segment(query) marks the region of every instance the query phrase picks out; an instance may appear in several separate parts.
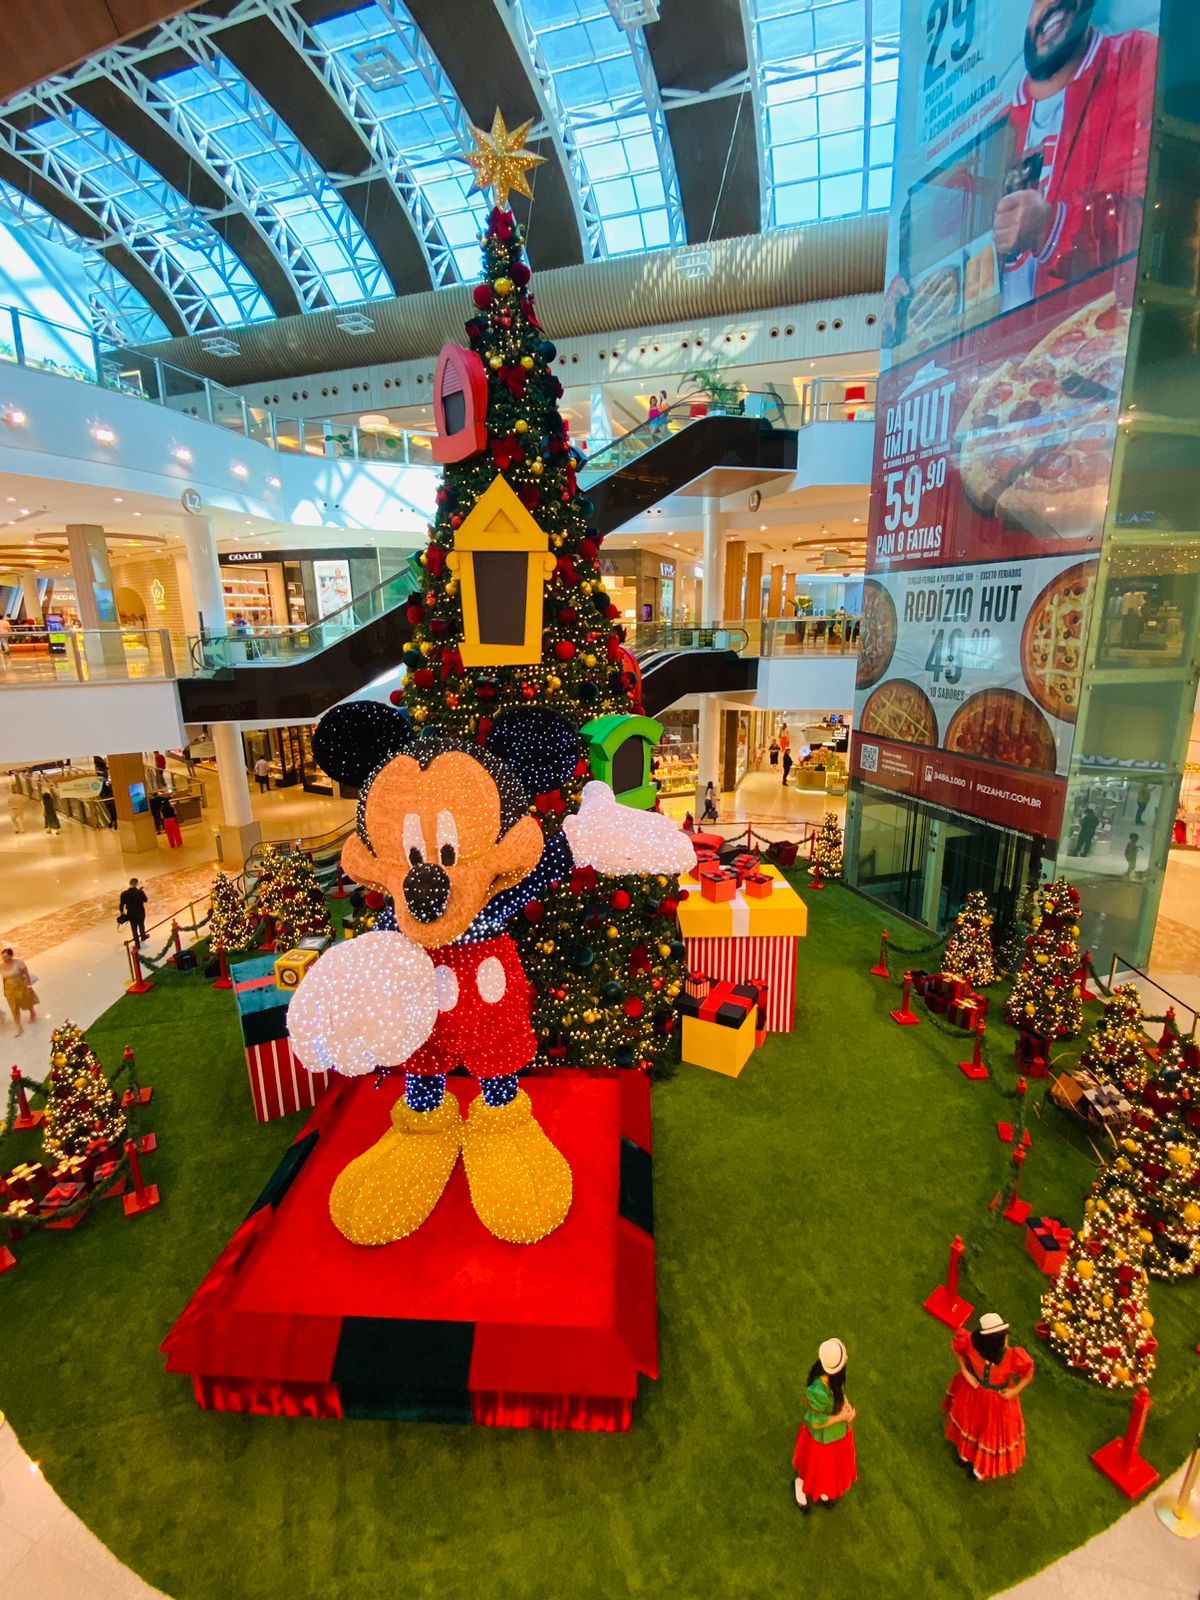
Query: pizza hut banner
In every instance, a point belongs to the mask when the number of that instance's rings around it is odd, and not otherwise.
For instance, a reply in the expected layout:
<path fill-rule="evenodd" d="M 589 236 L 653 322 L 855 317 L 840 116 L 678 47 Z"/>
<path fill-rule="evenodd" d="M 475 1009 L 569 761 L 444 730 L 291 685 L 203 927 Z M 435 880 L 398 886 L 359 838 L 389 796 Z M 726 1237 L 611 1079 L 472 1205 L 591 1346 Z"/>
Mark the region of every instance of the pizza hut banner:
<path fill-rule="evenodd" d="M 977 815 L 1028 831 L 1032 822 L 1045 823 L 1061 812 L 1058 777 L 1067 773 L 1081 689 L 1084 627 L 1095 581 L 1097 560 L 1056 556 L 1015 563 L 932 568 L 892 573 L 865 580 L 864 605 L 870 619 L 858 660 L 859 706 L 856 723 L 855 775 L 886 787 L 902 787 L 901 777 L 916 775 L 921 796 L 969 812 L 975 799 L 985 803 Z M 999 769 L 1022 768 L 1021 781 Z M 867 756 L 863 747 L 878 743 L 876 756 Z M 933 752 L 940 760 L 925 771 Z"/>
<path fill-rule="evenodd" d="M 1158 41 L 1160 0 L 903 0 L 894 182 L 883 331 L 884 364 L 900 362 L 1136 252 L 1144 198 Z"/>

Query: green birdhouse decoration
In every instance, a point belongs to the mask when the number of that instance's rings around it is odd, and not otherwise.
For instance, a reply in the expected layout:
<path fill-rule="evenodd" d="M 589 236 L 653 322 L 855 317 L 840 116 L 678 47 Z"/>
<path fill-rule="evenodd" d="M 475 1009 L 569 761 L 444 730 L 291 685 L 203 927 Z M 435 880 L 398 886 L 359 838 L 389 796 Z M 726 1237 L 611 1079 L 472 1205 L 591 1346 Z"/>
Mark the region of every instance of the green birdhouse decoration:
<path fill-rule="evenodd" d="M 593 776 L 609 785 L 620 803 L 635 809 L 648 810 L 654 807 L 657 797 L 657 788 L 651 777 L 651 752 L 662 738 L 663 728 L 659 721 L 640 715 L 607 715 L 594 719 L 583 726 L 580 731 L 585 743 Z"/>

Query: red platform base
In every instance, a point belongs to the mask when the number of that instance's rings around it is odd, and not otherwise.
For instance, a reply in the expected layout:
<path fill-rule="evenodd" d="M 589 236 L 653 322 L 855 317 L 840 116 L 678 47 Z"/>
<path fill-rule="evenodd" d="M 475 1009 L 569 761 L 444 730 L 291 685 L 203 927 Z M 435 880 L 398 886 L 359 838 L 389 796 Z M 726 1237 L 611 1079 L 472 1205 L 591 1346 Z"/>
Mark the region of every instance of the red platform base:
<path fill-rule="evenodd" d="M 972 1061 L 957 1062 L 958 1070 L 971 1081 L 981 1081 L 988 1078 L 989 1074 L 988 1069 L 981 1064 L 977 1065 Z"/>
<path fill-rule="evenodd" d="M 132 982 L 126 985 L 124 992 L 128 994 L 136 994 L 138 995 L 150 992 L 154 986 L 152 981 L 143 979 L 137 982 Z"/>
<path fill-rule="evenodd" d="M 45 1111 L 40 1109 L 32 1112 L 27 1116 L 18 1115 L 12 1122 L 12 1131 L 27 1131 L 32 1130 L 39 1126 L 44 1119 Z"/>
<path fill-rule="evenodd" d="M 143 1105 L 150 1103 L 153 1091 L 151 1086 L 141 1086 L 135 1098 L 133 1090 L 126 1090 L 122 1097 L 121 1104 L 122 1109 L 128 1109 L 136 1104 Z"/>
<path fill-rule="evenodd" d="M 450 1421 L 483 1425 L 622 1431 L 631 1427 L 640 1374 L 657 1377 L 657 1319 L 651 1183 L 649 1082 L 640 1072 L 559 1072 L 530 1075 L 524 1080 L 540 1123 L 571 1165 L 575 1185 L 571 1209 L 562 1227 L 535 1246 L 511 1245 L 495 1239 L 475 1217 L 461 1161 L 430 1218 L 409 1238 L 378 1248 L 354 1246 L 336 1231 L 327 1212 L 330 1187 L 343 1166 L 382 1136 L 403 1083 L 398 1075 L 377 1091 L 369 1081 L 339 1081 L 322 1099 L 252 1209 L 166 1339 L 167 1370 L 190 1375 L 197 1401 L 204 1408 L 269 1415 Z M 464 1109 L 479 1091 L 472 1079 L 453 1077 L 448 1085 Z"/>
<path fill-rule="evenodd" d="M 4 1246 L 0 1246 L 0 1276 L 17 1267 L 17 1259 L 11 1250 Z"/>
<path fill-rule="evenodd" d="M 938 1320 L 954 1330 L 960 1329 L 973 1312 L 974 1306 L 960 1297 L 951 1297 L 944 1283 L 941 1283 L 924 1302 L 924 1309 Z"/>
<path fill-rule="evenodd" d="M 154 1152 L 157 1147 L 157 1141 L 155 1133 L 147 1133 L 141 1137 L 138 1143 L 138 1151 L 139 1155 L 146 1155 Z"/>
<path fill-rule="evenodd" d="M 1031 1211 L 1030 1203 L 1018 1198 L 1014 1197 L 1001 1215 L 1004 1219 L 1017 1226 L 1024 1226 L 1027 1221 Z"/>
<path fill-rule="evenodd" d="M 910 1011 L 892 1010 L 889 1014 L 894 1022 L 900 1025 L 905 1026 L 918 1025 L 921 1019 L 914 1013 Z"/>
<path fill-rule="evenodd" d="M 157 1207 L 160 1203 L 159 1191 L 156 1185 L 146 1185 L 141 1196 L 134 1192 L 126 1194 L 123 1201 L 124 1210 L 126 1217 L 132 1217 Z"/>
<path fill-rule="evenodd" d="M 1091 1460 L 1107 1478 L 1130 1499 L 1138 1498 L 1159 1481 L 1159 1473 L 1146 1461 L 1136 1453 L 1129 1461 L 1125 1438 L 1121 1437 L 1113 1440 L 1092 1454 Z"/>

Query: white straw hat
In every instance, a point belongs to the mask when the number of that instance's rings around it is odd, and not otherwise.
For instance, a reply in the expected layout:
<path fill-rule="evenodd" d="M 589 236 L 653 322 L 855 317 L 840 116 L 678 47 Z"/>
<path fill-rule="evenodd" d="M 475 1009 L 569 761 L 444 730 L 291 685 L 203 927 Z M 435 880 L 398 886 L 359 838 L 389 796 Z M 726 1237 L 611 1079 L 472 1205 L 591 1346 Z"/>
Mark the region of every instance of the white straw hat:
<path fill-rule="evenodd" d="M 983 1334 L 989 1334 L 1009 1331 L 1009 1325 L 997 1313 L 989 1312 L 982 1315 L 979 1322 L 979 1331 Z"/>
<path fill-rule="evenodd" d="M 845 1367 L 847 1359 L 847 1352 L 845 1346 L 839 1339 L 832 1338 L 821 1343 L 818 1353 L 821 1366 L 827 1374 L 832 1375 L 840 1371 Z"/>

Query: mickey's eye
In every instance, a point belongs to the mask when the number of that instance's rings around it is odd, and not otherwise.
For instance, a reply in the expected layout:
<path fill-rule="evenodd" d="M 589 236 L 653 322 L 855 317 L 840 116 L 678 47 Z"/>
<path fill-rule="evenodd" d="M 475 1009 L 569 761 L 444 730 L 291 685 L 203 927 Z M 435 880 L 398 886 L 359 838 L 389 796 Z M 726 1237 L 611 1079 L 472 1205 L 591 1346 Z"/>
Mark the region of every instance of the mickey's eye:
<path fill-rule="evenodd" d="M 438 813 L 437 824 L 437 843 L 440 862 L 443 867 L 452 867 L 456 862 L 458 855 L 458 837 L 456 821 L 452 813 L 445 811 Z"/>
<path fill-rule="evenodd" d="M 411 865 L 415 867 L 423 863 L 426 855 L 425 844 L 420 819 L 417 815 L 412 813 L 405 815 L 402 834 L 404 851 Z"/>

